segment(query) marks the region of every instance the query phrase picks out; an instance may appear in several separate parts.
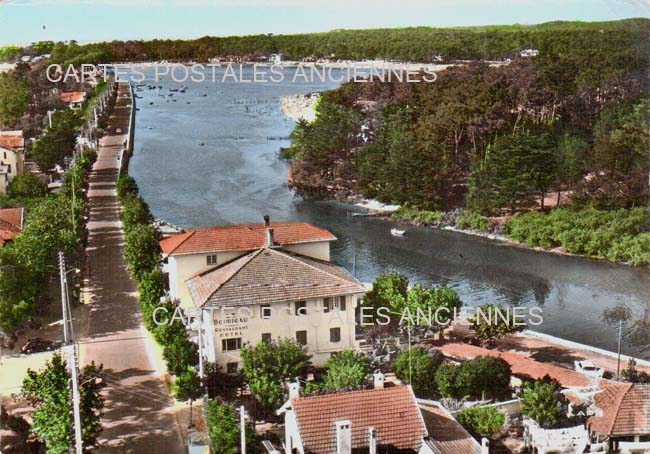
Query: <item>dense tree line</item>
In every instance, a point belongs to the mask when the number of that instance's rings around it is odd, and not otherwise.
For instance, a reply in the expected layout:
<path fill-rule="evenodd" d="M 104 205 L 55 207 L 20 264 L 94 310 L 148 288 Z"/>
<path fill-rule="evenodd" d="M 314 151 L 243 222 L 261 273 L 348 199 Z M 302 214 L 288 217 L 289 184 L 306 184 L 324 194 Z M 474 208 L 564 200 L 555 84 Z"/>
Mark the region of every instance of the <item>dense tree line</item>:
<path fill-rule="evenodd" d="M 629 49 L 640 42 L 650 28 L 650 22 L 645 19 L 629 19 L 622 21 L 585 23 L 560 21 L 528 26 L 520 25 L 446 28 L 412 27 L 395 29 L 341 30 L 319 33 L 284 35 L 262 34 L 257 35 L 221 37 L 207 36 L 192 40 L 138 40 L 105 42 L 80 45 L 75 42 L 65 43 L 42 42 L 34 44 L 21 52 L 30 54 L 51 52 L 54 61 L 75 64 L 154 60 L 205 61 L 216 56 L 246 56 L 251 57 L 279 53 L 290 59 L 298 59 L 306 57 L 344 59 L 397 59 L 413 61 L 499 59 L 514 57 L 521 49 L 534 48 L 544 53 L 553 53 L 591 41 L 596 45 L 603 44 L 610 48 L 610 43 L 619 48 Z M 637 57 L 634 49 L 612 55 L 623 68 Z M 8 49 L 4 58 L 11 58 L 22 54 Z M 563 65 L 565 56 L 553 61 L 558 65 Z"/>
<path fill-rule="evenodd" d="M 282 152 L 292 160 L 292 184 L 302 195 L 343 196 L 357 193 L 406 207 L 398 216 L 427 224 L 437 224 L 443 217 L 441 212 L 466 207 L 456 218 L 457 227 L 488 230 L 488 219 L 480 215 L 511 215 L 517 212 L 563 204 L 579 209 L 594 208 L 600 210 L 600 219 L 605 222 L 608 210 L 646 205 L 650 194 L 646 177 L 650 171 L 650 133 L 648 127 L 648 84 L 643 72 L 648 66 L 647 39 L 625 41 L 630 30 L 619 23 L 620 29 L 600 33 L 557 29 L 548 38 L 554 44 L 540 47 L 540 54 L 532 58 L 515 58 L 509 64 L 493 65 L 477 62 L 454 66 L 440 72 L 435 83 L 380 82 L 349 83 L 321 95 L 313 123 L 299 122 L 292 133 L 292 146 Z M 582 243 L 568 248 L 583 254 L 642 264 L 649 260 L 635 250 L 642 249 L 642 240 L 625 236 L 626 243 L 610 251 Z M 638 226 L 632 236 L 648 231 L 648 223 Z M 551 244 L 564 246 L 565 242 L 555 238 Z"/>

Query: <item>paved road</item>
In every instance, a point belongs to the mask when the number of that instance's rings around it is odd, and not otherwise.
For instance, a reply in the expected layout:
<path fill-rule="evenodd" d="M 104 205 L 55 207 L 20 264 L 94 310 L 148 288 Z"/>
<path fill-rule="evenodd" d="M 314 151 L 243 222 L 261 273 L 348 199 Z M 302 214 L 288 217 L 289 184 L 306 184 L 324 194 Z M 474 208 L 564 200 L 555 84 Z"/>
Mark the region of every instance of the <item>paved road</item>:
<path fill-rule="evenodd" d="M 128 272 L 123 254 L 123 233 L 115 183 L 127 130 L 131 100 L 127 85 L 121 85 L 118 94 L 118 101 L 109 126 L 109 133 L 101 140 L 97 159 L 90 177 L 89 200 L 90 207 L 89 224 L 88 262 L 85 291 L 86 300 L 90 308 L 87 326 L 82 331 L 85 335 L 81 342 L 81 363 L 86 364 L 92 361 L 103 364 L 107 375 L 106 401 L 102 423 L 104 428 L 100 440 L 102 453 L 185 453 L 174 416 L 169 408 L 172 402 L 152 359 L 142 321 L 137 299 L 137 289 Z"/>

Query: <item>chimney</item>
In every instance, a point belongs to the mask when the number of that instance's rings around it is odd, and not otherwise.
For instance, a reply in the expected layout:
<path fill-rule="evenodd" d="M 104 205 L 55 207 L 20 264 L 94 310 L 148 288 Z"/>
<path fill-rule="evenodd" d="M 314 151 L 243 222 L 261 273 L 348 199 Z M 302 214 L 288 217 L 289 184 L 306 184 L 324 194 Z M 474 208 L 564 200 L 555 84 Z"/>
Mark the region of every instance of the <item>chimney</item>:
<path fill-rule="evenodd" d="M 336 442 L 337 454 L 351 454 L 352 450 L 352 443 L 351 424 L 349 420 L 344 420 L 342 421 L 336 421 Z"/>
<path fill-rule="evenodd" d="M 265 233 L 265 247 L 269 248 L 273 246 L 274 244 L 274 229 L 270 228 L 266 228 Z"/>
<path fill-rule="evenodd" d="M 374 381 L 374 389 L 383 389 L 384 387 L 385 376 L 384 375 L 381 371 L 377 370 L 373 375 Z"/>
<path fill-rule="evenodd" d="M 373 427 L 369 427 L 368 430 L 368 438 L 369 450 L 369 454 L 377 454 L 377 442 L 376 429 Z"/>
<path fill-rule="evenodd" d="M 481 441 L 481 454 L 489 454 L 489 441 L 488 439 L 484 437 Z"/>
<path fill-rule="evenodd" d="M 270 226 L 270 216 L 268 215 L 264 215 L 265 237 L 265 241 L 264 246 L 267 248 L 274 246 L 274 231 Z"/>
<path fill-rule="evenodd" d="M 292 381 L 287 383 L 287 385 L 289 393 L 289 399 L 293 398 L 294 397 L 299 397 L 300 393 L 300 383 L 296 380 L 297 381 Z"/>

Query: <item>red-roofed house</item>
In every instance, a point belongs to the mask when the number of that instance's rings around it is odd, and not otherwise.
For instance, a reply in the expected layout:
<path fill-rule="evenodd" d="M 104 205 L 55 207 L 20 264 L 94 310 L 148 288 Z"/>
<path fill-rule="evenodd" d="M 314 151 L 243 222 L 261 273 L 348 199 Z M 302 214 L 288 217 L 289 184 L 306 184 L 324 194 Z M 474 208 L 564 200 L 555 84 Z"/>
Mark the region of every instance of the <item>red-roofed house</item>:
<path fill-rule="evenodd" d="M 0 131 L 0 193 L 6 194 L 9 182 L 16 176 L 24 173 L 24 140 L 22 131 L 17 130 L 15 131 Z"/>
<path fill-rule="evenodd" d="M 188 230 L 161 240 L 160 246 L 167 262 L 164 271 L 168 272 L 170 296 L 180 301 L 183 307 L 195 306 L 185 282 L 191 277 L 242 256 L 265 246 L 268 233 L 272 235 L 272 246 L 320 260 L 329 261 L 330 257 L 329 250 L 330 242 L 337 238 L 329 232 L 306 222 L 270 222 L 266 216 L 264 223 L 243 224 L 205 227 Z"/>
<path fill-rule="evenodd" d="M 13 240 L 15 237 L 23 228 L 24 212 L 23 208 L 0 208 L 0 246 L 2 246 L 6 243 Z"/>
<path fill-rule="evenodd" d="M 285 454 L 349 454 L 366 452 L 372 454 L 391 452 L 392 453 L 420 453 L 427 435 L 427 430 L 416 399 L 410 387 L 402 385 L 384 386 L 382 374 L 375 374 L 375 388 L 310 396 L 300 396 L 297 387 L 290 387 L 290 398 L 277 413 L 285 416 Z"/>
<path fill-rule="evenodd" d="M 650 452 L 650 384 L 614 383 L 602 383 L 602 390 L 593 396 L 593 408 L 596 414 L 587 419 L 587 426 L 591 434 L 599 441 L 607 441 L 609 445 L 609 452 L 636 453 L 643 453 Z"/>
<path fill-rule="evenodd" d="M 86 92 L 70 91 L 72 92 L 61 92 L 59 96 L 60 100 L 68 107 L 73 110 L 77 110 L 83 107 L 83 103 L 85 102 L 86 98 Z"/>
<path fill-rule="evenodd" d="M 196 335 L 201 361 L 217 362 L 229 372 L 235 372 L 239 366 L 242 345 L 289 337 L 305 347 L 315 365 L 321 365 L 335 352 L 358 347 L 356 336 L 355 310 L 364 291 L 364 286 L 344 269 L 330 262 L 329 245 L 336 238 L 329 232 L 306 222 L 272 222 L 266 217 L 264 223 L 213 227 L 190 230 L 162 240 L 160 244 L 167 261 L 165 268 L 169 272 L 170 296 L 200 320 Z"/>

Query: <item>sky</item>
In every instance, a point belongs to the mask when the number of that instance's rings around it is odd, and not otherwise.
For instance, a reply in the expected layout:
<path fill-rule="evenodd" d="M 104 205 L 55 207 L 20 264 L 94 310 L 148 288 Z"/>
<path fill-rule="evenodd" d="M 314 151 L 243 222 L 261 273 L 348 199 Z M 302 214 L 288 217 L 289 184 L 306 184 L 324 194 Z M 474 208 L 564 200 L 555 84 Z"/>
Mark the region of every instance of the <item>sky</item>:
<path fill-rule="evenodd" d="M 633 17 L 650 17 L 650 0 L 361 0 L 0 0 L 0 44 L 25 44 L 42 40 L 91 42 L 117 39 L 194 38 L 207 35 L 220 36 L 265 33 L 280 34 L 325 31 L 336 29 L 418 26 L 448 26 L 502 24 L 531 24 L 555 20 L 612 20 Z"/>

